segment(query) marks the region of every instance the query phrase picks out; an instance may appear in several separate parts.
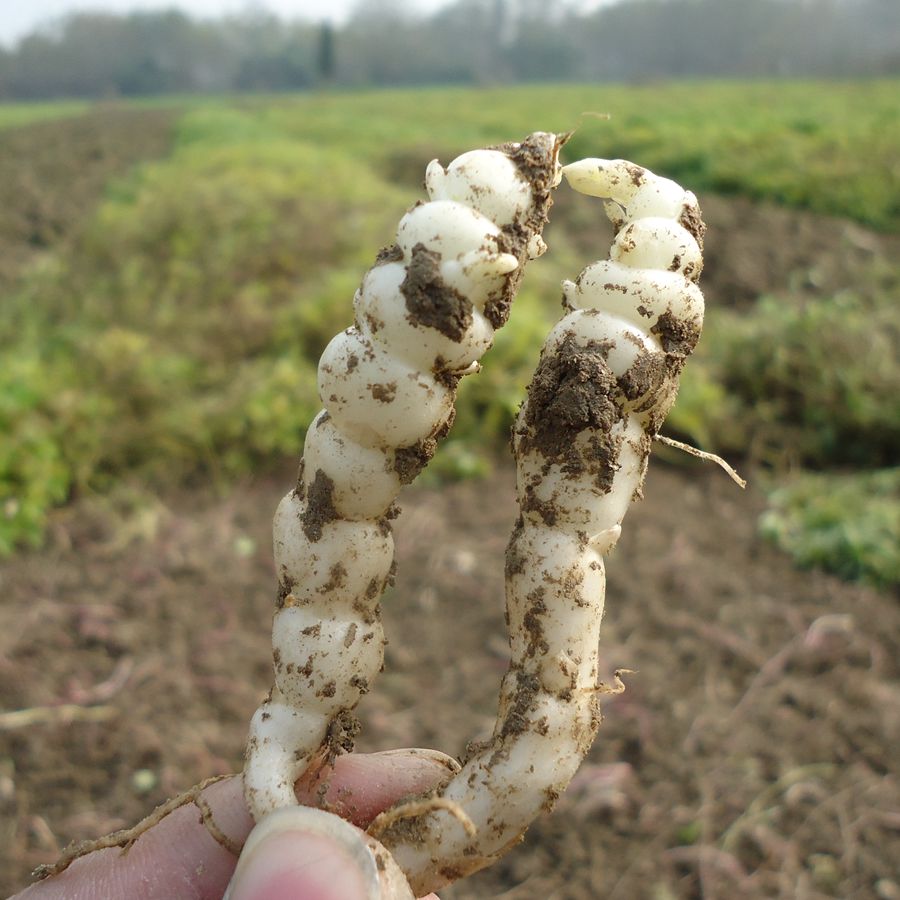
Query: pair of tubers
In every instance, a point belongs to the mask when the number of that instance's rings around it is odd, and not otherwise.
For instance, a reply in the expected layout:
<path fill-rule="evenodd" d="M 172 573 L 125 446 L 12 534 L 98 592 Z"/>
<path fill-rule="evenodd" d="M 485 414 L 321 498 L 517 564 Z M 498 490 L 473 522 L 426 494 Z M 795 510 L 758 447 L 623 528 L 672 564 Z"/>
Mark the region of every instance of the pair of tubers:
<path fill-rule="evenodd" d="M 674 400 L 681 368 L 700 336 L 704 306 L 699 288 L 703 226 L 695 195 L 629 162 L 586 159 L 562 168 L 557 158 L 565 136 L 537 132 L 519 143 L 464 153 L 445 169 L 435 160 L 426 171 L 427 202 L 419 202 L 402 218 L 394 245 L 382 251 L 354 298 L 355 324 L 331 340 L 319 363 L 319 389 L 324 408 L 308 429 L 298 484 L 281 502 L 274 519 L 274 548 L 280 587 L 273 629 L 275 685 L 252 719 L 244 775 L 246 801 L 255 819 L 295 803 L 294 780 L 352 744 L 353 710 L 382 667 L 384 642 L 378 599 L 393 577 L 392 519 L 401 486 L 413 481 L 453 422 L 456 385 L 462 376 L 475 372 L 497 329 L 505 323 L 526 263 L 547 250 L 541 236 L 555 189 L 564 174 L 574 190 L 601 198 L 617 232 L 609 259 L 593 263 L 563 288 L 566 313 L 550 333 L 512 432 L 520 514 L 506 552 L 506 595 L 511 661 L 501 686 L 497 720 L 491 739 L 475 748 L 437 790 L 383 813 L 370 829 L 392 856 L 418 897 L 486 866 L 515 844 L 540 811 L 552 807 L 591 746 L 599 724 L 598 645 L 605 586 L 603 555 L 615 545 L 626 510 L 640 494 L 652 442 Z"/>

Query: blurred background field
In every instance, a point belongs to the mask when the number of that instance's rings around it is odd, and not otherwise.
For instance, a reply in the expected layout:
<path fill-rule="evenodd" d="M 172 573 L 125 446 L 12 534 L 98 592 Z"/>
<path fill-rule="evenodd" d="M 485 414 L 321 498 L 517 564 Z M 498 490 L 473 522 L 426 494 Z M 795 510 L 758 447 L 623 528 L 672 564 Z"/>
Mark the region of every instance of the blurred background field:
<path fill-rule="evenodd" d="M 246 720 L 268 682 L 269 516 L 302 447 L 303 430 L 317 410 L 316 361 L 331 335 L 350 324 L 352 292 L 406 209 L 420 197 L 426 163 L 538 130 L 575 131 L 564 157 L 628 157 L 697 191 L 709 225 L 706 256 L 707 327 L 664 432 L 730 459 L 752 483 L 746 496 L 697 463 L 667 448 L 610 569 L 609 664 L 639 668 L 645 677 L 609 707 L 600 741 L 560 818 L 538 827 L 526 853 L 449 896 L 572 897 L 899 897 L 897 783 L 900 544 L 900 48 L 890 3 L 868 2 L 869 31 L 847 31 L 846 3 L 775 4 L 816 13 L 822 47 L 788 52 L 758 29 L 760 55 L 713 63 L 697 41 L 665 63 L 647 48 L 629 83 L 585 79 L 591 39 L 636 33 L 616 22 L 712 12 L 710 3 L 632 1 L 587 18 L 575 31 L 535 13 L 503 47 L 504 68 L 490 69 L 467 44 L 455 77 L 436 43 L 436 84 L 414 87 L 422 40 L 453 24 L 452 10 L 484 11 L 504 4 L 456 4 L 442 18 L 367 17 L 368 3 L 342 28 L 258 21 L 254 45 L 243 21 L 202 26 L 244 34 L 244 67 L 231 68 L 225 94 L 170 77 L 164 94 L 153 66 L 94 82 L 22 76 L 42 60 L 77 59 L 86 35 L 121 43 L 125 22 L 172 37 L 178 15 L 83 16 L 0 54 L 0 95 L 51 97 L 0 104 L 0 584 L 8 600 L 0 612 L 4 707 L 54 709 L 65 701 L 111 709 L 111 723 L 78 723 L 66 752 L 47 741 L 62 725 L 0 730 L 0 804 L 12 890 L 65 840 L 125 824 L 149 805 L 207 775 L 237 768 Z M 478 375 L 462 382 L 455 428 L 411 496 L 399 533 L 401 581 L 384 606 L 393 637 L 385 676 L 362 715 L 373 747 L 420 740 L 456 752 L 489 719 L 503 655 L 498 562 L 512 510 L 506 436 L 546 332 L 559 315 L 559 283 L 605 252 L 611 237 L 597 202 L 560 190 L 545 237 L 552 251 L 532 265 L 511 317 Z M 465 623 L 467 659 L 422 660 L 442 653 L 447 629 Z M 366 23 L 386 40 L 382 56 L 351 54 Z M 470 710 L 432 712 L 472 695 Z M 750 27 L 732 12 L 728 34 Z M 547 82 L 547 67 L 572 79 Z"/>
<path fill-rule="evenodd" d="M 708 331 L 668 427 L 676 436 L 765 467 L 765 479 L 809 468 L 837 479 L 895 464 L 900 434 L 896 244 L 891 237 L 900 227 L 900 184 L 895 155 L 900 139 L 896 81 L 834 83 L 711 83 L 640 87 L 537 86 L 479 90 L 439 89 L 261 98 L 212 99 L 184 107 L 105 105 L 85 113 L 0 131 L 4 167 L 5 313 L 0 328 L 2 416 L 8 438 L 0 448 L 0 549 L 41 542 L 49 510 L 78 493 L 103 491 L 132 473 L 158 486 L 201 474 L 219 485 L 294 453 L 316 407 L 315 365 L 328 338 L 348 322 L 349 301 L 376 248 L 388 242 L 403 210 L 420 195 L 424 163 L 539 128 L 578 131 L 565 149 L 568 159 L 599 152 L 638 160 L 696 190 L 840 216 L 861 226 L 848 247 L 826 246 L 819 261 L 758 295 L 714 290 Z M 460 420 L 436 467 L 447 476 L 482 473 L 505 438 L 544 333 L 557 314 L 558 284 L 602 252 L 606 237 L 594 208 L 564 199 L 550 228 L 554 252 L 532 268 L 511 327 L 500 333 L 486 371 L 460 389 Z M 802 534 L 818 526 L 783 495 L 777 515 L 791 517 L 792 540 L 769 528 L 797 557 L 888 584 L 898 577 L 896 518 L 845 508 L 854 521 L 837 556 L 804 551 Z M 871 253 L 861 227 L 877 228 L 889 252 Z M 764 269 L 772 248 L 759 247 L 741 266 Z M 855 495 L 872 481 L 856 478 Z"/>

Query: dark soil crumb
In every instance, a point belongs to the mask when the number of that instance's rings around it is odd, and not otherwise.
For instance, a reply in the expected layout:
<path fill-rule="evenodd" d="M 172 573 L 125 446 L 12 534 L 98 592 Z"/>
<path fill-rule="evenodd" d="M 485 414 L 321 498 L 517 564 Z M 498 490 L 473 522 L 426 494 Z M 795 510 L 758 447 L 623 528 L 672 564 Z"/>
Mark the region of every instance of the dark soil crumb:
<path fill-rule="evenodd" d="M 517 671 L 513 702 L 510 707 L 509 711 L 501 726 L 499 733 L 501 741 L 520 734 L 529 729 L 536 700 L 538 696 L 542 691 L 538 677 L 531 673 Z"/>
<path fill-rule="evenodd" d="M 409 321 L 413 324 L 434 328 L 452 340 L 459 342 L 473 322 L 473 307 L 471 301 L 461 293 L 444 282 L 440 271 L 441 255 L 420 243 L 415 245 L 400 289 L 405 298 Z"/>
<path fill-rule="evenodd" d="M 382 265 L 393 262 L 401 262 L 404 258 L 402 248 L 397 243 L 380 249 L 376 256 L 375 265 Z"/>
<path fill-rule="evenodd" d="M 386 384 L 378 383 L 368 385 L 369 389 L 374 400 L 384 403 L 389 403 L 393 402 L 397 389 L 397 382 L 390 382 Z"/>
<path fill-rule="evenodd" d="M 681 319 L 668 312 L 659 317 L 657 324 L 651 328 L 651 333 L 658 337 L 665 353 L 669 356 L 683 360 L 691 353 L 699 340 L 701 332 L 701 327 L 696 320 L 689 320 Z"/>
<path fill-rule="evenodd" d="M 339 562 L 334 564 L 329 573 L 329 579 L 322 587 L 322 593 L 327 594 L 339 588 L 345 583 L 347 575 L 347 571 L 343 564 Z"/>
<path fill-rule="evenodd" d="M 432 373 L 437 383 L 443 386 L 454 395 L 463 376 L 456 372 L 449 371 L 446 366 L 446 362 L 442 359 L 438 358 Z"/>
<path fill-rule="evenodd" d="M 524 451 L 537 450 L 551 463 L 560 465 L 566 474 L 577 475 L 587 471 L 595 475 L 598 488 L 605 493 L 610 489 L 617 468 L 621 438 L 610 435 L 610 430 L 620 417 L 621 390 L 606 361 L 609 345 L 595 341 L 579 344 L 574 334 L 568 334 L 562 341 L 554 354 L 544 354 L 528 389 L 528 400 L 523 428 L 520 435 Z M 590 432 L 586 450 L 575 441 L 585 431 Z"/>
<path fill-rule="evenodd" d="M 411 446 L 398 448 L 395 452 L 395 459 L 394 468 L 398 475 L 402 484 L 406 485 L 411 484 L 432 458 L 437 448 L 437 441 L 433 439 L 426 439 Z"/>
<path fill-rule="evenodd" d="M 328 728 L 323 746 L 325 753 L 326 766 L 332 765 L 335 758 L 343 753 L 348 753 L 353 751 L 356 738 L 361 729 L 361 723 L 352 710 L 341 710 L 332 720 Z M 334 692 L 332 683 L 331 693 L 326 696 L 332 696 Z"/>
<path fill-rule="evenodd" d="M 606 361 L 609 345 L 590 340 L 582 346 L 574 334 L 567 334 L 554 353 L 543 355 L 527 392 L 528 400 L 525 424 L 529 430 L 526 447 L 536 449 L 549 459 L 555 461 L 566 455 L 576 437 L 588 428 L 607 432 L 618 418 L 618 406 L 613 400 L 619 386 Z"/>
<path fill-rule="evenodd" d="M 301 515 L 303 531 L 307 538 L 314 543 L 320 540 L 322 535 L 324 526 L 339 517 L 333 503 L 334 482 L 320 468 L 309 487 L 305 509 Z"/>
<path fill-rule="evenodd" d="M 619 380 L 619 385 L 626 399 L 632 402 L 648 395 L 653 395 L 659 390 L 669 373 L 665 356 L 657 352 L 642 351 L 632 365 Z"/>
<path fill-rule="evenodd" d="M 526 650 L 526 656 L 532 659 L 537 653 L 545 654 L 550 648 L 545 638 L 542 618 L 547 612 L 547 607 L 544 601 L 544 588 L 540 587 L 527 596 L 528 604 L 523 620 L 524 628 L 528 635 L 528 644 Z"/>
<path fill-rule="evenodd" d="M 625 167 L 634 186 L 639 187 L 643 184 L 646 177 L 646 170 L 642 167 L 632 163 L 627 163 Z"/>
<path fill-rule="evenodd" d="M 525 571 L 529 559 L 519 550 L 518 541 L 524 530 L 524 524 L 522 516 L 520 514 L 515 524 L 509 541 L 506 549 L 505 558 L 505 577 L 510 578 Z"/>
<path fill-rule="evenodd" d="M 546 526 L 552 527 L 556 524 L 558 517 L 557 507 L 553 502 L 543 501 L 539 498 L 533 485 L 525 484 L 520 507 L 523 513 L 535 512 Z M 523 569 L 526 561 L 520 557 L 515 560 L 520 572 Z"/>
<path fill-rule="evenodd" d="M 707 227 L 703 220 L 700 208 L 696 205 L 685 206 L 678 222 L 690 233 L 697 243 L 702 253 L 704 247 L 704 238 L 706 233 Z"/>
<path fill-rule="evenodd" d="M 279 583 L 278 591 L 276 597 L 276 608 L 280 609 L 285 606 L 286 598 L 291 595 L 295 582 L 288 576 L 282 574 Z"/>

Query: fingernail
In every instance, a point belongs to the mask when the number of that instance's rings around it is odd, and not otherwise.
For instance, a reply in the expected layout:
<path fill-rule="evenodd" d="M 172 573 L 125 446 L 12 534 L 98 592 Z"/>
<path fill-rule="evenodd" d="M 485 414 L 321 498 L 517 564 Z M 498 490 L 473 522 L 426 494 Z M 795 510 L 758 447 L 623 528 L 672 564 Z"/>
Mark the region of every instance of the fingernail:
<path fill-rule="evenodd" d="M 460 771 L 461 767 L 456 759 L 440 751 L 428 748 L 406 748 L 382 751 L 374 755 L 385 757 L 412 758 L 419 758 L 439 765 L 454 773 Z"/>
<path fill-rule="evenodd" d="M 334 815 L 306 807 L 291 807 L 277 810 L 264 818 L 250 834 L 223 900 L 295 900 L 299 897 L 315 897 L 319 900 L 377 900 L 380 896 L 378 869 L 358 830 Z"/>

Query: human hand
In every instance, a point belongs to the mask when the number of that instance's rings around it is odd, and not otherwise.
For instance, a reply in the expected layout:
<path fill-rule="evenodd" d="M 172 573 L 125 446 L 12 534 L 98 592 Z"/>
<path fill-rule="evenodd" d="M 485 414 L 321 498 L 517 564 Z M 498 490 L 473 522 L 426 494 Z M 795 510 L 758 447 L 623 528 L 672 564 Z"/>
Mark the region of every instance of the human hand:
<path fill-rule="evenodd" d="M 118 900 L 125 897 L 140 900 L 220 900 L 227 887 L 229 900 L 399 900 L 413 896 L 394 887 L 374 887 L 371 874 L 381 871 L 374 857 L 367 852 L 363 829 L 380 812 L 404 796 L 424 792 L 446 778 L 452 768 L 448 757 L 435 751 L 401 750 L 367 755 L 355 754 L 339 757 L 329 775 L 324 801 L 353 825 L 316 810 L 282 811 L 283 818 L 267 817 L 256 830 L 244 803 L 241 778 L 237 776 L 210 785 L 203 793 L 217 828 L 236 846 L 247 844 L 248 853 L 242 854 L 240 870 L 235 872 L 236 857 L 212 837 L 193 804 L 180 807 L 144 833 L 126 854 L 117 848 L 102 849 L 76 860 L 64 872 L 30 886 L 10 900 Z M 299 781 L 295 790 L 300 804 L 317 803 L 321 781 Z M 328 836 L 322 836 L 322 818 L 333 821 Z M 392 862 L 385 850 L 383 861 Z"/>

